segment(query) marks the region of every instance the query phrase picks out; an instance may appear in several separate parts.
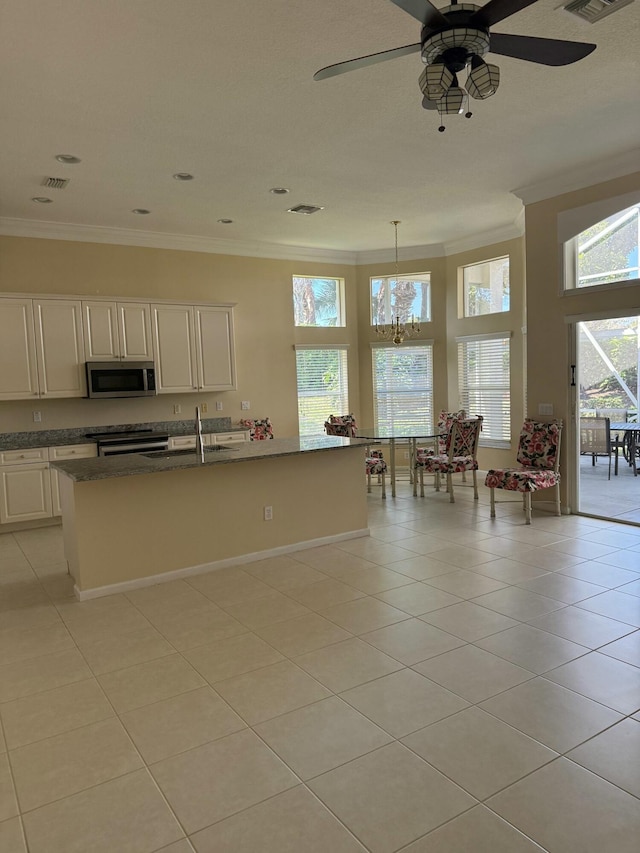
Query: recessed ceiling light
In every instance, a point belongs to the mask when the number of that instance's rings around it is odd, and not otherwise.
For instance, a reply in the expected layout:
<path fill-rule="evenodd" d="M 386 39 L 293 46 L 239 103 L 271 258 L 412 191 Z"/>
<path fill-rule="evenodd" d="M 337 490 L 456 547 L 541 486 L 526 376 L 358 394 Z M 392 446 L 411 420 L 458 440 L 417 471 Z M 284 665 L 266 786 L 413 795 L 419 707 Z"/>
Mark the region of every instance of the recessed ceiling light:
<path fill-rule="evenodd" d="M 76 164 L 81 162 L 81 158 L 74 155 L 66 154 L 60 154 L 56 155 L 55 159 L 60 162 L 66 164 Z"/>
<path fill-rule="evenodd" d="M 232 224 L 233 222 L 233 220 L 232 219 L 222 218 L 223 219 L 218 219 L 217 222 L 223 224 Z"/>
<path fill-rule="evenodd" d="M 47 197 L 34 197 L 30 200 L 37 203 L 44 204 L 52 203 L 53 200 Z"/>
<path fill-rule="evenodd" d="M 139 215 L 146 215 L 151 213 L 151 211 L 147 209 L 140 208 L 136 208 L 131 211 L 133 213 Z"/>
<path fill-rule="evenodd" d="M 173 178 L 178 181 L 189 181 L 193 180 L 194 176 L 192 174 L 184 172 L 179 172 L 174 174 L 173 173 Z"/>
<path fill-rule="evenodd" d="M 278 195 L 281 195 L 289 193 L 289 189 L 288 188 L 280 187 L 274 187 L 269 190 L 270 193 Z"/>

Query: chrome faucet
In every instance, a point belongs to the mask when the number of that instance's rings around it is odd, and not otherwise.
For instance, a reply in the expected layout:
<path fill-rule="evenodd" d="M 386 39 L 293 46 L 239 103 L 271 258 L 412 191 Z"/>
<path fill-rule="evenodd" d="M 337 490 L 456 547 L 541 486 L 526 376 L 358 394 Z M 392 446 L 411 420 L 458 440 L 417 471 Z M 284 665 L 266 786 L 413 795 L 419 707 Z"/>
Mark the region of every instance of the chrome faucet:
<path fill-rule="evenodd" d="M 195 411 L 196 412 L 195 421 L 196 443 L 196 453 L 198 453 L 200 457 L 200 461 L 204 463 L 204 449 L 202 431 L 202 425 L 199 405 L 198 407 L 197 405 Z"/>

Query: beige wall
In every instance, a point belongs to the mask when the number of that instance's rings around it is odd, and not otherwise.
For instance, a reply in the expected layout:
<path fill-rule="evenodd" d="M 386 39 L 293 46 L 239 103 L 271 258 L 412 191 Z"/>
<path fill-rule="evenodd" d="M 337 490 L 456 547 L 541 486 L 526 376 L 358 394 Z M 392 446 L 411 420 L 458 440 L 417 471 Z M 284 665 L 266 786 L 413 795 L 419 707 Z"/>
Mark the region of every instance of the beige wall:
<path fill-rule="evenodd" d="M 298 427 L 294 343 L 349 343 L 353 387 L 357 403 L 357 328 L 355 322 L 347 329 L 295 329 L 293 325 L 292 275 L 344 277 L 348 316 L 356 317 L 355 268 L 345 265 L 250 258 L 181 251 L 27 238 L 0 237 L 0 293 L 54 294 L 111 297 L 139 297 L 144 300 L 163 299 L 236 303 L 235 326 L 238 391 L 213 394 L 160 395 L 154 398 L 109 401 L 79 400 L 39 400 L 36 407 L 32 401 L 0 402 L 0 432 L 178 419 L 191 416 L 197 402 L 208 401 L 208 417 L 229 416 L 234 424 L 246 414 L 240 408 L 241 399 L 251 401 L 250 417 L 271 417 L 277 436 L 296 436 Z M 34 407 L 42 412 L 42 423 L 36 427 L 31 416 Z M 182 415 L 172 414 L 175 402 L 182 404 Z M 224 411 L 216 413 L 214 401 L 223 401 Z"/>
<path fill-rule="evenodd" d="M 571 469 L 575 447 L 570 376 L 572 357 L 567 318 L 582 315 L 596 315 L 601 312 L 607 316 L 626 315 L 640 311 L 640 286 L 611 286 L 599 291 L 586 289 L 570 292 L 562 292 L 562 242 L 569 237 L 563 228 L 559 237 L 559 225 L 572 211 L 578 223 L 576 234 L 615 210 L 616 204 L 597 204 L 621 197 L 619 210 L 631 205 L 630 193 L 640 200 L 640 171 L 627 176 L 532 204 L 525 208 L 526 236 L 527 323 L 528 397 L 528 412 L 535 417 L 540 402 L 553 403 L 555 417 L 563 419 L 567 425 L 561 462 L 563 504 L 568 504 L 571 477 L 567 475 Z M 593 215 L 592 222 L 580 214 L 582 208 Z"/>

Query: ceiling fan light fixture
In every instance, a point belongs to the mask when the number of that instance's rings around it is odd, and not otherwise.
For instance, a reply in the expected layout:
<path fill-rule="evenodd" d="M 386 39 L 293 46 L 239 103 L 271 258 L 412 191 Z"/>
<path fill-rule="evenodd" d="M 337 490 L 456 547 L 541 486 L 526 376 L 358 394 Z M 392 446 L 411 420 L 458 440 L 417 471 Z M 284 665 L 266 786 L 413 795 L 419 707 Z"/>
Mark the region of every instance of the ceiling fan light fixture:
<path fill-rule="evenodd" d="M 435 63 L 425 67 L 422 72 L 419 78 L 420 89 L 427 99 L 432 101 L 437 100 L 443 96 L 453 83 L 453 73 L 442 63 Z"/>
<path fill-rule="evenodd" d="M 456 85 L 450 87 L 441 99 L 437 100 L 437 108 L 440 115 L 447 115 L 462 114 L 466 112 L 468 100 L 467 91 Z"/>
<path fill-rule="evenodd" d="M 483 100 L 488 98 L 495 94 L 499 85 L 500 79 L 500 70 L 498 66 L 486 62 L 478 56 L 473 56 L 471 62 L 471 69 L 468 75 L 466 83 L 466 88 L 469 94 L 475 99 Z"/>

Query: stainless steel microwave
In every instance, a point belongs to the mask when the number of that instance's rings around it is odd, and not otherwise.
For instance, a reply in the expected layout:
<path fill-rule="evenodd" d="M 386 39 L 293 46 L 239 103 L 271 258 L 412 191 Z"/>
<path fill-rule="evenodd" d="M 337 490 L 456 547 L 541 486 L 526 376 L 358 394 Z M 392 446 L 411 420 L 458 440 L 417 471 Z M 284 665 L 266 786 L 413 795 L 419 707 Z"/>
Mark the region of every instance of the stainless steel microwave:
<path fill-rule="evenodd" d="M 156 394 L 155 367 L 153 362 L 133 362 L 116 361 L 112 362 L 86 362 L 88 397 L 93 398 L 110 398 L 152 396 Z"/>

